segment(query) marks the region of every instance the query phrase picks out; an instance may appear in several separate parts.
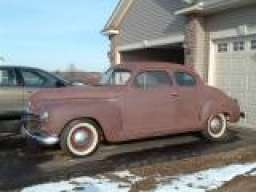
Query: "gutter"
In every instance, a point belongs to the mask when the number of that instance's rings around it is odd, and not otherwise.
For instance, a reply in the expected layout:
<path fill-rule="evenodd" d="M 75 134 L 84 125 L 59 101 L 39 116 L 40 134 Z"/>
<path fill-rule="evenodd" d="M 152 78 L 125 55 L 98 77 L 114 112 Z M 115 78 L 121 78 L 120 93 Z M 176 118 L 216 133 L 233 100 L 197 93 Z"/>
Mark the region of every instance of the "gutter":
<path fill-rule="evenodd" d="M 187 8 L 182 9 L 175 12 L 175 15 L 183 15 L 195 13 L 203 13 L 207 14 L 207 13 L 230 8 L 240 3 L 242 4 L 245 3 L 250 3 L 250 0 L 213 0 L 211 1 L 201 2 L 192 6 L 191 6 Z M 252 0 L 251 2 L 253 2 Z"/>
<path fill-rule="evenodd" d="M 108 36 L 115 35 L 119 35 L 119 33 L 120 35 L 119 30 L 109 29 L 110 30 L 102 31 L 102 34 Z"/>

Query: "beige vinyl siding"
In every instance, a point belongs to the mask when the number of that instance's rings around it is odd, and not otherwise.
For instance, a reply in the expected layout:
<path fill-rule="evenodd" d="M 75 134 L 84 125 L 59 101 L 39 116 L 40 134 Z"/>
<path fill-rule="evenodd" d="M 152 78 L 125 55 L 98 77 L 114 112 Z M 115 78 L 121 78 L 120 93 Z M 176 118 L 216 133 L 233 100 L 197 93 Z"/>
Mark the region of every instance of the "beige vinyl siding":
<path fill-rule="evenodd" d="M 165 37 L 179 35 L 184 34 L 185 16 L 175 16 L 174 12 L 184 7 L 183 1 L 179 0 L 135 0 L 121 24 L 120 27 L 120 38 L 118 44 L 120 46 L 140 42 L 146 40 L 150 40 L 157 39 Z"/>

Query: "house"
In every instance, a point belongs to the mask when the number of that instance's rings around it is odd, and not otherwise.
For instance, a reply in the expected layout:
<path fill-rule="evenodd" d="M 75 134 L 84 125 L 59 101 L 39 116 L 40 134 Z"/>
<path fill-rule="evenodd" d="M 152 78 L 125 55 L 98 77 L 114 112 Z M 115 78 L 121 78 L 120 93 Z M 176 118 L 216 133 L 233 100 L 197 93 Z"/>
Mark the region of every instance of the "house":
<path fill-rule="evenodd" d="M 231 96 L 238 99 L 241 105 L 242 110 L 246 112 L 247 118 L 241 123 L 252 128 L 256 123 L 256 0 L 121 0 L 114 11 L 104 28 L 103 33 L 108 36 L 111 42 L 111 49 L 109 56 L 112 64 L 117 64 L 128 61 L 170 61 L 177 62 L 181 64 L 193 64 L 206 82 L 221 89 Z"/>

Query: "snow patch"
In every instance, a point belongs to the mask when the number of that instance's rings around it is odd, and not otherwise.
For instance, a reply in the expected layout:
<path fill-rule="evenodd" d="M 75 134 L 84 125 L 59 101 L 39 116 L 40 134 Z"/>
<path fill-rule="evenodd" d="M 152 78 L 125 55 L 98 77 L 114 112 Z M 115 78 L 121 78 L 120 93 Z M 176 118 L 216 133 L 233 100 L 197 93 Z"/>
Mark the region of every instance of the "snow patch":
<path fill-rule="evenodd" d="M 168 191 L 177 192 L 182 192 L 186 191 L 195 192 L 205 192 L 211 190 L 217 189 L 223 185 L 227 182 L 230 181 L 236 177 L 242 175 L 244 175 L 252 170 L 256 168 L 256 163 L 251 163 L 253 164 L 237 165 L 231 165 L 223 168 L 215 169 L 211 169 L 203 171 L 198 172 L 193 174 L 185 175 L 181 175 L 177 177 L 173 177 L 165 178 L 165 182 L 161 183 L 156 190 L 158 192 L 164 192 Z"/>
<path fill-rule="evenodd" d="M 135 175 L 130 172 L 131 171 L 126 170 L 124 171 L 116 172 L 112 175 L 114 175 L 122 179 L 127 179 L 129 182 L 134 183 L 138 182 L 139 181 L 143 180 L 143 178 Z"/>
<path fill-rule="evenodd" d="M 116 192 L 128 192 L 131 186 L 125 183 L 120 182 L 116 183 L 111 181 L 107 179 L 99 179 L 87 177 L 80 177 L 82 178 L 73 179 L 69 181 L 64 181 L 57 183 L 52 183 L 44 184 L 26 188 L 21 191 L 24 192 L 64 192 L 62 191 L 69 192 L 73 191 L 82 192 L 103 192 L 107 191 Z"/>
<path fill-rule="evenodd" d="M 182 192 L 186 191 L 193 192 L 205 192 L 211 190 L 216 189 L 220 187 L 227 182 L 238 176 L 245 175 L 256 176 L 256 163 L 249 163 L 251 164 L 237 165 L 232 165 L 221 168 L 214 169 L 210 169 L 191 174 L 167 177 L 155 176 L 158 184 L 154 192 Z M 73 179 L 69 181 L 64 181 L 56 183 L 51 183 L 34 186 L 23 189 L 22 192 L 69 192 L 73 191 L 82 192 L 104 192 L 108 191 L 115 192 L 128 192 L 131 188 L 133 184 L 147 178 L 142 178 L 132 174 L 128 171 L 124 171 L 120 172 L 115 172 L 111 174 L 125 180 L 123 181 L 114 181 L 109 178 L 103 175 L 99 175 L 96 177 L 84 177 Z"/>

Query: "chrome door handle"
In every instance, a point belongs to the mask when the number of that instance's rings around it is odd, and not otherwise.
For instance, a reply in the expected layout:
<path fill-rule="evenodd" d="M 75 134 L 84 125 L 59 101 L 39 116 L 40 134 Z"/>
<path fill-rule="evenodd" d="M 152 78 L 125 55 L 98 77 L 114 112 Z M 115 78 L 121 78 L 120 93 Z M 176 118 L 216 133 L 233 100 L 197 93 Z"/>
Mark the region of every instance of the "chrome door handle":
<path fill-rule="evenodd" d="M 174 97 L 178 97 L 179 96 L 178 93 L 174 92 L 170 94 L 170 95 Z"/>

